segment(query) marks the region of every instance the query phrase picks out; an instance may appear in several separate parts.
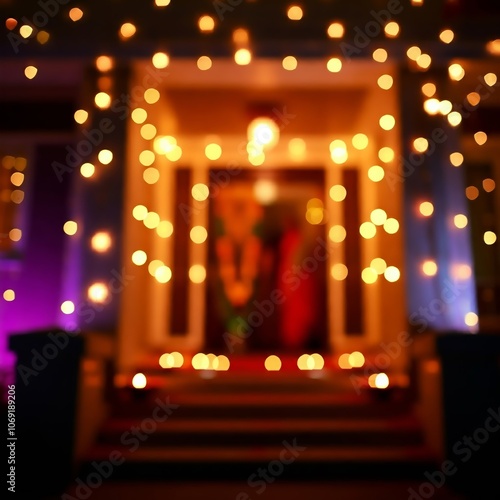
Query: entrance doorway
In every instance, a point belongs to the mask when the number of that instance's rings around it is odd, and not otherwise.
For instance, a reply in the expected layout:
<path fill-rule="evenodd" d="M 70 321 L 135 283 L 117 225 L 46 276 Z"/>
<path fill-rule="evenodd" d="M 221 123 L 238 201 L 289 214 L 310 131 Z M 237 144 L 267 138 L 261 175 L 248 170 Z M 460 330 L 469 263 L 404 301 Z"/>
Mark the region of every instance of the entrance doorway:
<path fill-rule="evenodd" d="M 210 235 L 207 271 L 206 343 L 208 348 L 219 351 L 240 352 L 272 351 L 277 352 L 305 352 L 326 350 L 328 333 L 326 314 L 326 262 L 328 258 L 325 230 L 328 214 L 324 207 L 324 169 L 295 169 L 253 170 L 248 169 L 241 172 L 223 187 L 217 186 L 218 191 L 211 196 L 208 234 Z M 212 171 L 213 178 L 217 178 L 217 171 Z"/>

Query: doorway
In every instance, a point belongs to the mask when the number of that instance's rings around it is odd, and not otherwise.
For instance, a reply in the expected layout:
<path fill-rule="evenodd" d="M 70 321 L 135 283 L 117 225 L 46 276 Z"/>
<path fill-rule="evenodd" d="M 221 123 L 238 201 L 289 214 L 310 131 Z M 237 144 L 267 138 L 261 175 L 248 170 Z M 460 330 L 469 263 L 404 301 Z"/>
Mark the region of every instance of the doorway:
<path fill-rule="evenodd" d="M 329 217 L 324 205 L 324 169 L 287 169 L 268 170 L 243 170 L 224 187 L 220 186 L 211 198 L 209 218 L 209 240 L 206 297 L 206 347 L 213 350 L 235 352 L 293 352 L 326 351 L 328 332 L 326 314 L 326 263 L 328 256 L 324 229 Z M 213 177 L 217 179 L 217 172 L 213 170 Z"/>

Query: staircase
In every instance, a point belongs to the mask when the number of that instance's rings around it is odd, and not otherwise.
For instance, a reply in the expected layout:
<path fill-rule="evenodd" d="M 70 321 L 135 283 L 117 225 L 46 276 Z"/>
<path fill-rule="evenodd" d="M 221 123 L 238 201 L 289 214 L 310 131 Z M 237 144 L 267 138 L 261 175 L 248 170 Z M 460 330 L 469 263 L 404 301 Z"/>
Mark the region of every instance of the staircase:
<path fill-rule="evenodd" d="M 214 481 L 246 481 L 261 468 L 272 478 L 278 476 L 286 480 L 310 481 L 351 480 L 421 480 L 425 470 L 435 470 L 435 461 L 425 445 L 407 393 L 404 389 L 356 394 L 346 373 L 337 371 L 313 377 L 304 372 L 298 373 L 272 372 L 268 373 L 198 372 L 171 373 L 165 377 L 163 388 L 148 391 L 122 390 L 111 416 L 102 429 L 97 442 L 83 465 L 82 476 L 94 470 L 93 462 L 107 461 L 112 453 L 118 451 L 126 460 L 113 470 L 113 480 Z M 167 398 L 177 409 L 164 405 Z"/>

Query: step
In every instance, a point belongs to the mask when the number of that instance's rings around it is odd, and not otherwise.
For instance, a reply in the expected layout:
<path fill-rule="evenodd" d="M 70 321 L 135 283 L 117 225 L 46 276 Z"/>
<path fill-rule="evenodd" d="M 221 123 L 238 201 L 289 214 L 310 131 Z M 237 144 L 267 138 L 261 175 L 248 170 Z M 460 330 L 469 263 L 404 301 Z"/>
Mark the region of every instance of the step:
<path fill-rule="evenodd" d="M 244 419 L 237 420 L 229 419 L 180 419 L 172 418 L 165 422 L 158 423 L 155 431 L 149 435 L 147 442 L 148 446 L 163 446 L 168 447 L 196 445 L 206 447 L 251 445 L 255 443 L 262 445 L 270 445 L 288 439 L 292 436 L 308 446 L 326 446 L 349 445 L 353 446 L 376 445 L 406 446 L 420 444 L 422 440 L 418 422 L 410 416 L 402 419 L 327 419 L 260 419 L 256 420 Z M 140 428 L 142 421 L 135 419 L 113 419 L 105 425 L 99 437 L 99 444 L 119 444 L 122 436 L 134 428 Z"/>

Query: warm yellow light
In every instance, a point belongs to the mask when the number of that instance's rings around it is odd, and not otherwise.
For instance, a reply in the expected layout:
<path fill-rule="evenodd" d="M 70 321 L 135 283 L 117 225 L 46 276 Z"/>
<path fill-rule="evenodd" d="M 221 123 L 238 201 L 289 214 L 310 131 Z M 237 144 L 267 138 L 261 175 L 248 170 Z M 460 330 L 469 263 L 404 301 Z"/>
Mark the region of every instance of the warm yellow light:
<path fill-rule="evenodd" d="M 31 65 L 26 67 L 24 72 L 26 77 L 27 78 L 31 80 L 31 79 L 35 78 L 36 75 L 38 71 L 38 69 L 34 66 Z"/>
<path fill-rule="evenodd" d="M 159 170 L 153 167 L 148 167 L 150 168 L 145 169 L 143 173 L 143 178 L 146 183 L 152 185 L 156 183 L 157 183 L 160 178 L 160 174 Z"/>
<path fill-rule="evenodd" d="M 392 130 L 394 128 L 396 121 L 395 123 L 395 119 L 392 115 L 386 114 L 388 115 L 383 115 L 379 120 L 379 124 L 382 129 L 388 131 Z"/>
<path fill-rule="evenodd" d="M 15 172 L 11 175 L 10 180 L 10 181 L 14 186 L 18 187 L 22 185 L 24 181 L 24 174 L 20 172 Z"/>
<path fill-rule="evenodd" d="M 92 284 L 88 289 L 87 294 L 89 300 L 95 303 L 101 303 L 99 304 L 105 303 L 109 296 L 109 290 L 107 284 L 100 282 Z"/>
<path fill-rule="evenodd" d="M 500 39 L 496 39 L 487 43 L 486 46 L 487 51 L 492 55 L 496 56 L 500 56 Z"/>
<path fill-rule="evenodd" d="M 68 300 L 62 303 L 60 307 L 62 313 L 67 315 L 72 314 L 75 310 L 75 306 L 73 302 Z"/>
<path fill-rule="evenodd" d="M 416 61 L 421 54 L 422 54 L 421 49 L 417 46 L 412 46 L 407 50 L 407 54 L 406 52 L 408 58 L 414 61 Z"/>
<path fill-rule="evenodd" d="M 238 28 L 233 31 L 232 37 L 233 41 L 236 46 L 244 46 L 248 44 L 250 39 L 249 36 L 248 30 L 247 30 L 243 28 Z"/>
<path fill-rule="evenodd" d="M 108 93 L 104 92 L 98 92 L 100 93 L 96 94 L 94 100 L 97 107 L 101 109 L 106 109 L 110 107 L 111 103 L 111 97 Z"/>
<path fill-rule="evenodd" d="M 391 21 L 385 25 L 384 31 L 387 37 L 389 38 L 393 38 L 397 37 L 400 31 L 400 28 L 398 23 L 394 21 Z"/>
<path fill-rule="evenodd" d="M 9 239 L 12 241 L 16 242 L 21 240 L 22 236 L 22 232 L 21 230 L 17 228 L 14 228 L 9 231 Z"/>
<path fill-rule="evenodd" d="M 202 226 L 195 226 L 191 229 L 190 233 L 190 237 L 193 242 L 197 244 L 201 244 L 205 242 L 208 236 L 208 233 L 206 229 Z"/>
<path fill-rule="evenodd" d="M 333 201 L 339 202 L 343 201 L 346 197 L 347 196 L 347 192 L 346 188 L 342 185 L 335 185 L 330 188 L 330 189 L 329 193 L 330 197 Z"/>
<path fill-rule="evenodd" d="M 335 140 L 331 142 L 329 147 L 332 161 L 337 164 L 342 164 L 346 162 L 348 158 L 347 146 L 345 142 L 341 140 Z"/>
<path fill-rule="evenodd" d="M 24 26 L 21 26 L 19 31 L 20 35 L 24 38 L 28 38 L 32 35 L 34 30 L 33 29 L 31 26 L 27 25 L 22 25 Z"/>
<path fill-rule="evenodd" d="M 147 111 L 142 108 L 137 108 L 132 111 L 131 116 L 132 120 L 137 124 L 141 124 L 145 122 L 147 118 Z"/>
<path fill-rule="evenodd" d="M 109 150 L 104 149 L 106 150 L 101 150 L 98 154 L 98 159 L 102 165 L 107 165 L 112 162 L 113 158 L 113 153 Z"/>
<path fill-rule="evenodd" d="M 228 371 L 230 367 L 230 360 L 224 355 L 218 355 L 216 359 L 217 363 L 217 367 L 216 370 L 219 371 Z"/>
<path fill-rule="evenodd" d="M 324 369 L 325 362 L 323 357 L 318 353 L 314 353 L 309 357 L 308 364 L 309 369 L 320 370 Z"/>
<path fill-rule="evenodd" d="M 465 71 L 463 67 L 459 64 L 458 63 L 454 63 L 449 66 L 448 71 L 450 79 L 454 81 L 460 81 L 465 75 Z"/>
<path fill-rule="evenodd" d="M 399 280 L 400 276 L 400 272 L 398 268 L 394 266 L 388 266 L 384 273 L 384 276 L 387 281 L 391 282 L 395 282 Z"/>
<path fill-rule="evenodd" d="M 131 23 L 124 23 L 120 28 L 120 35 L 122 39 L 127 39 L 132 37 L 136 32 L 137 31 L 135 25 Z"/>
<path fill-rule="evenodd" d="M 306 219 L 309 223 L 313 225 L 317 225 L 322 223 L 324 218 L 324 212 L 323 208 L 313 207 L 307 210 L 305 215 Z"/>
<path fill-rule="evenodd" d="M 145 124 L 141 126 L 141 128 L 140 133 L 143 139 L 148 140 L 153 140 L 157 133 L 157 130 L 155 126 L 151 124 Z"/>
<path fill-rule="evenodd" d="M 441 102 L 440 100 L 439 111 L 442 115 L 447 115 L 452 111 L 453 107 L 452 103 L 448 100 L 442 100 Z"/>
<path fill-rule="evenodd" d="M 490 178 L 485 178 L 482 183 L 483 189 L 487 192 L 491 192 L 495 189 L 496 185 L 496 184 L 494 180 Z"/>
<path fill-rule="evenodd" d="M 197 264 L 192 266 L 191 266 L 189 270 L 189 278 L 193 283 L 198 284 L 199 284 L 205 281 L 206 277 L 206 270 L 204 266 L 202 265 Z"/>
<path fill-rule="evenodd" d="M 416 62 L 419 67 L 423 69 L 428 69 L 430 66 L 432 61 L 431 57 L 427 54 L 422 54 L 422 55 L 418 57 Z"/>
<path fill-rule="evenodd" d="M 215 25 L 215 21 L 213 17 L 208 15 L 204 15 L 199 18 L 198 22 L 198 26 L 201 32 L 209 33 L 214 31 Z"/>
<path fill-rule="evenodd" d="M 351 367 L 355 368 L 359 368 L 363 367 L 365 363 L 365 359 L 364 355 L 360 352 L 358 351 L 354 351 L 354 352 L 350 354 L 348 360 Z"/>
<path fill-rule="evenodd" d="M 330 271 L 332 278 L 338 281 L 340 281 L 345 280 L 348 274 L 348 267 L 341 263 L 337 263 L 333 265 L 332 264 Z"/>
<path fill-rule="evenodd" d="M 217 160 L 221 157 L 222 153 L 222 149 L 220 145 L 216 143 L 209 143 L 205 148 L 205 155 L 208 159 L 213 161 Z"/>
<path fill-rule="evenodd" d="M 480 103 L 481 99 L 480 94 L 476 92 L 472 92 L 467 95 L 467 100 L 472 106 L 476 106 Z"/>
<path fill-rule="evenodd" d="M 255 183 L 253 187 L 253 193 L 255 198 L 260 204 L 265 205 L 269 205 L 274 202 L 277 198 L 278 194 L 278 187 L 276 183 L 268 179 L 258 179 Z"/>
<path fill-rule="evenodd" d="M 282 61 L 282 65 L 285 70 L 292 71 L 296 69 L 298 65 L 298 63 L 297 59 L 293 56 L 286 56 Z"/>
<path fill-rule="evenodd" d="M 359 133 L 355 135 L 354 135 L 352 139 L 352 144 L 355 149 L 359 150 L 363 150 L 367 148 L 369 143 L 369 139 L 368 138 L 365 134 Z"/>
<path fill-rule="evenodd" d="M 438 267 L 435 261 L 431 260 L 427 260 L 422 263 L 422 272 L 427 276 L 431 277 L 436 275 L 438 270 Z"/>
<path fill-rule="evenodd" d="M 208 356 L 203 353 L 197 353 L 197 354 L 193 356 L 192 361 L 191 359 L 192 367 L 196 370 L 205 370 L 209 368 L 210 362 Z"/>
<path fill-rule="evenodd" d="M 429 144 L 428 140 L 426 138 L 421 137 L 417 138 L 413 141 L 413 148 L 415 152 L 422 153 L 426 152 L 428 148 Z"/>
<path fill-rule="evenodd" d="M 368 176 L 371 181 L 375 182 L 379 182 L 383 179 L 385 175 L 385 171 L 384 170 L 381 166 L 375 165 L 371 167 L 370 167 L 368 171 Z"/>
<path fill-rule="evenodd" d="M 80 168 L 80 173 L 82 177 L 86 177 L 87 179 L 93 176 L 95 172 L 95 168 L 93 164 L 91 163 L 84 163 Z"/>
<path fill-rule="evenodd" d="M 279 128 L 275 121 L 270 118 L 264 117 L 254 119 L 249 125 L 247 132 L 248 138 L 252 143 L 252 149 L 248 152 L 253 156 L 257 156 L 262 149 L 274 147 L 278 142 L 280 133 Z M 255 151 L 257 154 L 253 154 Z"/>
<path fill-rule="evenodd" d="M 82 109 L 78 109 L 74 114 L 74 118 L 75 122 L 79 124 L 83 124 L 87 121 L 89 114 L 88 112 Z"/>
<path fill-rule="evenodd" d="M 155 2 L 156 6 L 160 7 L 164 7 L 169 5 L 171 1 L 172 0 L 155 0 Z"/>
<path fill-rule="evenodd" d="M 197 61 L 197 68 L 203 71 L 209 70 L 212 66 L 212 60 L 207 56 L 200 56 Z"/>
<path fill-rule="evenodd" d="M 453 166 L 458 167 L 463 164 L 464 158 L 463 154 L 462 154 L 459 152 L 454 152 L 450 154 L 450 162 Z"/>
<path fill-rule="evenodd" d="M 94 234 L 91 239 L 91 248 L 95 251 L 101 253 L 105 253 L 111 248 L 112 244 L 112 240 L 111 236 L 109 232 L 103 231 L 99 231 Z"/>
<path fill-rule="evenodd" d="M 393 161 L 395 156 L 395 154 L 393 149 L 389 147 L 382 147 L 379 151 L 378 155 L 380 160 L 385 163 L 389 163 Z"/>
<path fill-rule="evenodd" d="M 372 380 L 373 380 L 373 387 L 379 389 L 386 389 L 389 385 L 390 384 L 389 377 L 384 373 L 378 373 L 380 374 L 376 374 Z"/>
<path fill-rule="evenodd" d="M 497 81 L 497 76 L 493 73 L 489 73 L 484 76 L 485 83 L 487 84 L 487 85 L 492 87 L 492 86 L 496 85 Z"/>
<path fill-rule="evenodd" d="M 307 354 L 303 354 L 298 358 L 297 363 L 299 370 L 308 370 L 308 361 L 310 357 L 311 356 Z"/>
<path fill-rule="evenodd" d="M 376 282 L 378 277 L 378 276 L 375 270 L 371 268 L 364 268 L 362 272 L 361 277 L 364 283 L 368 284 L 372 284 Z"/>
<path fill-rule="evenodd" d="M 383 226 L 384 230 L 389 234 L 394 234 L 398 232 L 399 228 L 399 223 L 397 219 L 393 218 L 389 218 L 384 222 Z"/>
<path fill-rule="evenodd" d="M 425 83 L 422 87 L 422 93 L 427 97 L 433 97 L 436 93 L 437 89 L 435 84 L 431 83 Z"/>
<path fill-rule="evenodd" d="M 141 221 L 145 219 L 148 213 L 148 212 L 147 208 L 143 205 L 137 205 L 132 209 L 132 214 L 135 219 L 139 221 Z"/>
<path fill-rule="evenodd" d="M 69 12 L 69 16 L 72 21 L 75 22 L 76 22 L 82 19 L 84 13 L 83 12 L 80 8 L 72 8 Z"/>
<path fill-rule="evenodd" d="M 160 218 L 158 214 L 154 212 L 148 212 L 146 216 L 143 221 L 144 225 L 149 229 L 155 229 L 159 226 L 160 222 Z"/>
<path fill-rule="evenodd" d="M 378 78 L 377 83 L 380 88 L 384 90 L 388 90 L 392 88 L 393 84 L 393 78 L 391 75 L 385 74 Z"/>
<path fill-rule="evenodd" d="M 154 153 L 149 150 L 145 150 L 140 153 L 139 158 L 139 162 L 144 166 L 148 167 L 152 165 L 155 161 L 156 157 Z"/>
<path fill-rule="evenodd" d="M 370 268 L 374 270 L 378 275 L 382 275 L 385 271 L 387 268 L 387 264 L 385 260 L 381 258 L 376 258 L 372 260 L 370 264 Z"/>
<path fill-rule="evenodd" d="M 197 201 L 205 201 L 209 196 L 209 187 L 205 184 L 201 183 L 197 183 L 192 187 L 191 192 L 193 198 Z"/>
<path fill-rule="evenodd" d="M 266 358 L 265 362 L 265 366 L 266 370 L 271 371 L 278 371 L 282 368 L 282 363 L 279 357 L 275 355 L 271 355 Z"/>
<path fill-rule="evenodd" d="M 340 225 L 335 225 L 330 228 L 329 233 L 329 237 L 332 242 L 338 243 L 344 241 L 346 237 L 346 231 L 344 227 Z"/>
<path fill-rule="evenodd" d="M 236 63 L 236 64 L 244 66 L 250 64 L 252 57 L 251 51 L 245 48 L 241 48 L 236 51 L 234 55 L 234 59 Z"/>
<path fill-rule="evenodd" d="M 24 199 L 24 192 L 21 190 L 15 189 L 17 190 L 12 191 L 11 196 L 11 201 L 16 204 L 21 204 Z"/>
<path fill-rule="evenodd" d="M 424 0 L 411 0 L 412 7 L 413 6 L 419 7 L 423 5 Z"/>
<path fill-rule="evenodd" d="M 160 97 L 160 93 L 157 89 L 153 88 L 150 88 L 145 91 L 144 96 L 144 100 L 149 104 L 154 104 L 159 101 Z"/>
<path fill-rule="evenodd" d="M 146 376 L 142 373 L 136 373 L 132 379 L 132 384 L 135 389 L 143 389 L 145 388 L 147 384 L 147 380 Z"/>
<path fill-rule="evenodd" d="M 8 289 L 3 292 L 3 299 L 8 302 L 11 302 L 15 300 L 15 294 L 14 290 L 10 289 Z"/>
<path fill-rule="evenodd" d="M 156 228 L 156 231 L 159 237 L 163 238 L 167 238 L 171 236 L 173 233 L 173 224 L 169 221 L 165 220 L 160 222 Z"/>
<path fill-rule="evenodd" d="M 450 29 L 446 29 L 442 31 L 441 32 L 439 36 L 439 37 L 442 42 L 448 44 L 452 42 L 454 38 L 454 32 Z"/>
<path fill-rule="evenodd" d="M 419 207 L 419 211 L 423 216 L 428 217 L 432 215 L 434 211 L 434 207 L 432 203 L 427 201 L 420 203 Z"/>
<path fill-rule="evenodd" d="M 44 30 L 37 32 L 37 41 L 42 45 L 46 44 L 48 42 L 50 38 L 50 34 L 46 31 L 42 31 Z"/>
<path fill-rule="evenodd" d="M 330 38 L 334 38 L 338 39 L 343 37 L 344 35 L 344 27 L 342 23 L 338 22 L 334 22 L 329 25 L 329 26 L 327 30 L 328 35 Z"/>
<path fill-rule="evenodd" d="M 440 102 L 439 100 L 434 98 L 429 98 L 431 99 L 426 99 L 424 102 L 424 110 L 430 115 L 437 115 L 440 111 Z"/>
<path fill-rule="evenodd" d="M 477 144 L 480 145 L 484 145 L 487 141 L 488 137 L 486 133 L 481 131 L 474 134 L 474 138 Z"/>
<path fill-rule="evenodd" d="M 77 223 L 71 220 L 64 223 L 63 230 L 66 234 L 71 236 L 76 234 L 78 227 Z"/>
<path fill-rule="evenodd" d="M 465 315 L 464 320 L 465 324 L 470 327 L 474 327 L 478 325 L 479 321 L 478 315 L 473 312 L 469 312 Z"/>
<path fill-rule="evenodd" d="M 288 150 L 292 160 L 299 161 L 304 159 L 306 155 L 307 149 L 306 143 L 303 139 L 299 138 L 294 138 L 289 141 L 288 146 Z"/>
<path fill-rule="evenodd" d="M 452 112 L 448 114 L 447 118 L 450 125 L 454 126 L 454 127 L 459 125 L 461 123 L 462 119 L 462 115 L 457 111 L 452 111 Z"/>
<path fill-rule="evenodd" d="M 497 235 L 492 231 L 486 231 L 483 237 L 485 244 L 489 245 L 493 245 L 497 240 Z"/>
<path fill-rule="evenodd" d="M 382 63 L 386 61 L 388 57 L 388 54 L 386 50 L 381 48 L 379 48 L 374 51 L 372 55 L 373 59 L 377 62 Z"/>
<path fill-rule="evenodd" d="M 173 367 L 174 363 L 174 357 L 169 353 L 165 353 L 161 355 L 159 359 L 159 366 L 165 369 L 169 369 Z"/>
<path fill-rule="evenodd" d="M 155 269 L 154 275 L 155 279 L 160 283 L 164 284 L 170 281 L 172 277 L 172 273 L 171 269 L 167 266 L 163 265 L 161 265 Z"/>
<path fill-rule="evenodd" d="M 263 164 L 266 158 L 265 154 L 266 153 L 263 152 L 256 154 L 250 154 L 248 155 L 248 159 L 249 163 L 255 166 L 259 166 Z"/>
<path fill-rule="evenodd" d="M 159 69 L 163 69 L 165 68 L 169 65 L 170 59 L 167 53 L 163 52 L 156 52 L 152 57 L 152 63 L 155 68 Z"/>
<path fill-rule="evenodd" d="M 473 186 L 468 186 L 465 191 L 466 195 L 467 198 L 472 201 L 478 198 L 479 194 L 479 191 L 477 187 Z"/>
<path fill-rule="evenodd" d="M 288 8 L 287 13 L 288 18 L 291 20 L 297 21 L 302 19 L 303 15 L 303 10 L 300 6 L 296 5 L 293 5 Z"/>
<path fill-rule="evenodd" d="M 164 155 L 170 153 L 174 150 L 177 145 L 177 141 L 175 137 L 171 136 L 157 136 L 154 140 L 154 149 L 156 153 Z"/>
<path fill-rule="evenodd" d="M 377 208 L 372 211 L 370 215 L 370 219 L 373 224 L 381 226 L 382 225 L 386 222 L 387 218 L 387 214 L 383 209 Z"/>
<path fill-rule="evenodd" d="M 350 364 L 349 360 L 350 354 L 346 353 L 345 353 L 341 355 L 338 360 L 338 364 L 341 369 L 352 369 L 352 367 Z"/>
<path fill-rule="evenodd" d="M 466 264 L 453 264 L 452 266 L 452 270 L 451 274 L 453 278 L 462 280 L 466 280 L 470 278 L 472 274 L 472 270 L 470 266 Z"/>
<path fill-rule="evenodd" d="M 114 68 L 114 62 L 112 58 L 108 56 L 104 55 L 100 55 L 102 56 L 97 57 L 95 63 L 97 69 L 101 72 L 107 72 Z"/>
<path fill-rule="evenodd" d="M 136 250 L 138 251 L 134 251 L 131 257 L 132 263 L 138 266 L 141 266 L 145 264 L 147 260 L 147 253 L 142 250 Z"/>
<path fill-rule="evenodd" d="M 342 62 L 339 58 L 333 57 L 328 60 L 327 64 L 327 68 L 329 72 L 335 73 L 340 72 L 342 68 Z"/>
<path fill-rule="evenodd" d="M 168 160 L 172 162 L 175 162 L 179 160 L 182 156 L 182 149 L 180 146 L 176 145 L 173 149 L 173 150 L 169 152 L 165 155 Z"/>

